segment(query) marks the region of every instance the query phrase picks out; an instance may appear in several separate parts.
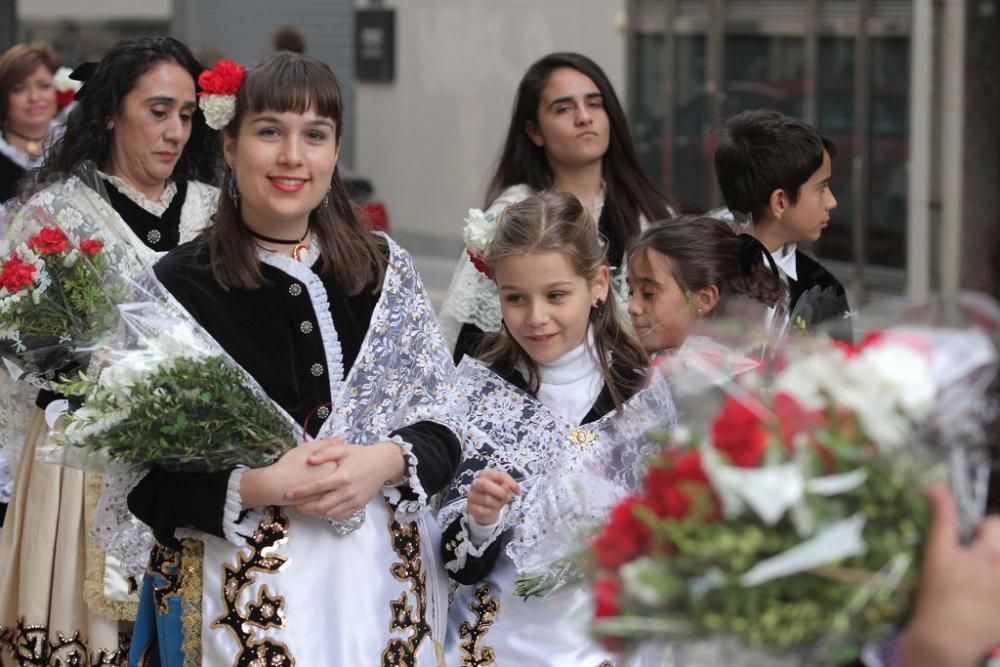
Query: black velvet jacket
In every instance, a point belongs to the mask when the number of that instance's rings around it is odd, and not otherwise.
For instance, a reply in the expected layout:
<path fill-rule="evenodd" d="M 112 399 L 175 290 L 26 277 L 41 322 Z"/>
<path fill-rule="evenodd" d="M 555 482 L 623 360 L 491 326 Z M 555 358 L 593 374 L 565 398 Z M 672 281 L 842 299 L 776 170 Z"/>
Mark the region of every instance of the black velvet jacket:
<path fill-rule="evenodd" d="M 486 577 L 494 567 L 503 547 L 511 537 L 508 529 L 488 546 L 480 557 L 467 555 L 464 567 L 456 572 L 449 571 L 449 577 L 461 584 L 472 585 Z M 448 562 L 456 559 L 454 552 L 457 547 L 461 528 L 461 516 L 444 528 L 441 543 L 442 562 Z M 605 386 L 591 408 L 580 424 L 593 423 L 615 409 L 609 388 Z M 498 372 L 494 366 L 493 370 L 505 380 L 520 389 L 527 391 L 527 382 L 519 372 L 506 373 Z M 630 393 L 623 394 L 623 400 L 627 400 L 631 397 Z"/>
<path fill-rule="evenodd" d="M 848 316 L 850 309 L 845 289 L 835 276 L 814 259 L 800 250 L 795 251 L 797 279 L 793 280 L 789 279 L 790 312 L 794 314 L 797 308 L 807 329 L 811 330 L 817 326 L 825 324 L 831 336 L 850 343 L 853 339 L 853 326 Z"/>
<path fill-rule="evenodd" d="M 24 177 L 26 173 L 25 169 L 16 163 L 4 154 L 0 153 L 0 205 L 11 198 L 16 194 L 18 182 Z"/>
<path fill-rule="evenodd" d="M 154 267 L 158 279 L 207 331 L 262 386 L 265 392 L 312 435 L 318 432 L 331 397 L 326 358 L 315 311 L 304 284 L 271 265 L 261 264 L 266 284 L 254 290 L 223 290 L 212 277 L 207 247 L 196 241 L 182 245 L 169 253 Z M 152 470 L 129 495 L 129 507 L 136 516 L 152 527 L 158 539 L 170 544 L 175 527 L 190 527 L 222 537 L 223 510 L 230 471 L 198 474 Z M 394 431 L 410 444 L 417 459 L 419 481 L 428 494 L 435 494 L 450 481 L 460 458 L 460 444 L 457 437 L 445 427 L 433 422 L 420 422 Z M 322 277 L 332 318 L 342 349 L 344 373 L 349 373 L 361 349 L 379 294 L 374 284 L 353 296 L 346 293 L 329 277 Z"/>

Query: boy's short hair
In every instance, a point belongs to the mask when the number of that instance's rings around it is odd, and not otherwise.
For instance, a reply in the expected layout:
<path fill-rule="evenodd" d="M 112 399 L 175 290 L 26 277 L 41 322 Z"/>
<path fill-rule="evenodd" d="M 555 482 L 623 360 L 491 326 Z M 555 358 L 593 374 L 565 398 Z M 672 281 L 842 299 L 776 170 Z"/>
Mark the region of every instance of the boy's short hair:
<path fill-rule="evenodd" d="M 757 109 L 740 112 L 728 120 L 720 135 L 715 154 L 715 166 L 718 183 L 728 208 L 732 211 L 751 215 L 755 223 L 764 218 L 772 191 L 783 189 L 793 204 L 797 202 L 800 188 L 822 165 L 824 151 L 834 158 L 835 148 L 833 142 L 808 123 L 772 110 Z"/>

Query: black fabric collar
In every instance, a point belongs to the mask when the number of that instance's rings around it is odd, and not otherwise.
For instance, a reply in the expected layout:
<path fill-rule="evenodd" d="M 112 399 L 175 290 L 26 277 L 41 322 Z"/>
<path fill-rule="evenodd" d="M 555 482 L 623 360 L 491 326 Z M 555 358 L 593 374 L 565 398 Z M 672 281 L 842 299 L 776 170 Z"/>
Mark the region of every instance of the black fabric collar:
<path fill-rule="evenodd" d="M 143 208 L 108 182 L 106 189 L 112 206 L 142 242 L 155 251 L 168 251 L 177 246 L 180 240 L 180 221 L 182 209 L 186 198 L 187 181 L 178 181 L 176 194 L 162 216 L 158 217 Z"/>

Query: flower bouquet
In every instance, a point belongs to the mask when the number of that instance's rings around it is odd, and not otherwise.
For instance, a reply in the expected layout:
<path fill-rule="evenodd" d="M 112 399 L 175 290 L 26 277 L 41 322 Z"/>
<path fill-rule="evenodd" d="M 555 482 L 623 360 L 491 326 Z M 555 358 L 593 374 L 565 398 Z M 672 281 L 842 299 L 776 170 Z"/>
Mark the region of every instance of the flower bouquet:
<path fill-rule="evenodd" d="M 114 295 L 107 285 L 108 268 L 102 240 L 92 236 L 73 242 L 42 207 L 33 207 L 20 213 L 16 220 L 18 232 L 32 231 L 22 240 L 17 240 L 18 234 L 11 232 L 0 265 L 0 352 L 12 377 L 16 379 L 24 378 L 41 387 L 48 388 L 60 372 L 81 361 L 80 353 L 102 333 L 110 329 L 115 323 Z"/>
<path fill-rule="evenodd" d="M 170 296 L 153 278 L 147 276 L 133 288 L 135 300 L 119 305 L 122 324 L 113 340 L 105 342 L 100 351 L 100 367 L 58 383 L 55 387 L 63 394 L 82 397 L 83 407 L 66 414 L 51 435 L 53 446 L 46 447 L 46 458 L 66 464 L 99 468 L 141 468 L 157 466 L 172 470 L 214 471 L 239 465 L 256 466 L 270 464 L 302 438 L 291 418 L 265 395 L 261 388 Z"/>
<path fill-rule="evenodd" d="M 977 331 L 910 328 L 886 331 L 855 347 L 821 338 L 794 340 L 773 368 L 743 373 L 713 397 L 701 395 L 695 410 L 680 409 L 680 424 L 649 468 L 642 488 L 619 503 L 591 545 L 596 634 L 619 649 L 631 649 L 657 642 L 702 649 L 706 643 L 739 648 L 709 662 L 758 653 L 808 664 L 838 664 L 856 657 L 863 642 L 886 635 L 905 619 L 916 580 L 928 512 L 922 490 L 944 456 L 929 445 L 944 392 L 995 366 L 996 354 L 990 339 Z M 958 349 L 977 363 L 960 374 L 941 363 Z"/>

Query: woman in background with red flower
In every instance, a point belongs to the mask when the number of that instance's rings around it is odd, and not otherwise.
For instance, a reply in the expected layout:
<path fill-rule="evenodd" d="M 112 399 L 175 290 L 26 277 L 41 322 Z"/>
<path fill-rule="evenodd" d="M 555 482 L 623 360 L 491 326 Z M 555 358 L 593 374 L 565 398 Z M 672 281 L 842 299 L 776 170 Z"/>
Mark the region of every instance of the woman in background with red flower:
<path fill-rule="evenodd" d="M 172 38 L 150 37 L 120 42 L 98 63 L 79 68 L 73 76 L 86 80 L 67 119 L 65 133 L 54 143 L 37 179 L 47 185 L 27 199 L 19 214 L 11 215 L 10 239 L 30 243 L 37 253 L 56 252 L 70 244 L 89 256 L 103 249 L 105 257 L 115 258 L 108 269 L 125 276 L 135 275 L 159 253 L 195 236 L 208 222 L 215 209 L 218 190 L 207 182 L 215 181 L 219 152 L 216 138 L 197 111 L 196 80 L 202 69 L 185 46 Z M 100 498 L 100 477 L 78 470 L 36 461 L 35 452 L 67 403 L 50 391 L 40 392 L 22 427 L 23 438 L 5 447 L 20 455 L 9 512 L 0 544 L 0 664 L 123 664 L 125 658 L 118 621 L 133 619 L 137 605 L 136 585 L 153 539 L 124 508 L 124 498 Z M 0 380 L 0 422 L 15 412 L 24 416 L 27 405 L 15 405 L 6 374 Z M 36 215 L 60 225 L 60 229 L 38 229 Z M 9 267 L 9 280 L 19 280 L 21 268 Z M 0 429 L 0 435 L 10 439 L 13 429 Z M 55 89 L 49 91 L 54 114 Z M 108 558 L 101 546 L 114 548 Z"/>

